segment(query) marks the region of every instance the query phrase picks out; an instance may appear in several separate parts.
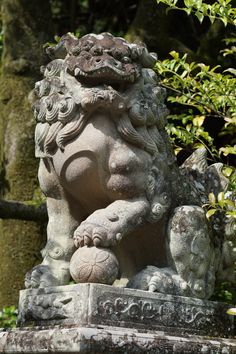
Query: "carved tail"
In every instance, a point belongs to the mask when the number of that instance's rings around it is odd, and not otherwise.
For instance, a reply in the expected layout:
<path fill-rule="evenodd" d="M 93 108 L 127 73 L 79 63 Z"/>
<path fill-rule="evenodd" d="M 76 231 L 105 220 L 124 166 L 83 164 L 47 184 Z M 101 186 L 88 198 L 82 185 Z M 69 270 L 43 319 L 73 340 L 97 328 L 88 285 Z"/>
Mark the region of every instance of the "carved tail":
<path fill-rule="evenodd" d="M 223 175 L 222 171 L 223 163 L 216 163 L 208 166 L 207 159 L 207 152 L 205 148 L 199 148 L 188 158 L 185 161 L 180 168 L 181 174 L 187 178 L 194 192 L 200 196 L 201 203 L 205 204 L 209 202 L 208 197 L 209 193 L 213 193 L 217 197 L 220 192 L 227 192 L 229 184 L 229 180 Z M 217 277 L 220 280 L 234 281 L 234 266 L 236 259 L 236 225 L 235 220 L 227 218 L 224 214 L 219 212 L 211 217 L 211 222 L 213 234 L 213 242 L 214 246 L 221 249 L 221 252 Z"/>
<path fill-rule="evenodd" d="M 199 148 L 192 153 L 185 161 L 182 165 L 180 169 L 182 174 L 189 178 L 190 183 L 199 191 L 202 196 L 206 195 L 205 196 L 204 200 L 208 201 L 208 194 L 211 193 L 218 195 L 218 193 L 227 191 L 229 180 L 223 175 L 222 171 L 223 163 L 216 163 L 208 166 L 207 159 L 207 152 L 205 148 Z"/>

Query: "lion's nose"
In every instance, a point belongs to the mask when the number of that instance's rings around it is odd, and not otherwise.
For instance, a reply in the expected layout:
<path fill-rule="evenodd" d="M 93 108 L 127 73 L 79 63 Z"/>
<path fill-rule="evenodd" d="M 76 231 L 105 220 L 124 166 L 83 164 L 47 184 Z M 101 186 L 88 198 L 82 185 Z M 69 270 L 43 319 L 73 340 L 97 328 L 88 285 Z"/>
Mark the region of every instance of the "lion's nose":
<path fill-rule="evenodd" d="M 122 63 L 114 58 L 109 56 L 98 56 L 94 58 L 94 61 L 95 65 L 99 64 L 103 64 L 105 67 L 106 65 L 112 67 L 119 69 L 122 69 Z"/>

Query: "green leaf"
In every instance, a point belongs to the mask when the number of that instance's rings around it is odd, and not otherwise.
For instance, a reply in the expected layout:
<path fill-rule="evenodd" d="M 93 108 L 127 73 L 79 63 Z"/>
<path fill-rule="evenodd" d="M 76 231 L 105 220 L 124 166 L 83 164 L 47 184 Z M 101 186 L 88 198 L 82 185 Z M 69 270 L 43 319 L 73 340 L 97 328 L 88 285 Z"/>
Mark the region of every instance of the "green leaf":
<path fill-rule="evenodd" d="M 175 155 L 178 155 L 179 152 L 183 150 L 183 148 L 179 147 L 175 148 L 174 151 Z"/>
<path fill-rule="evenodd" d="M 218 202 L 220 207 L 223 208 L 225 204 L 224 195 L 225 195 L 224 192 L 220 192 L 217 197 Z"/>
<path fill-rule="evenodd" d="M 212 25 L 214 23 L 216 18 L 214 17 L 216 16 L 209 15 L 209 18 Z"/>
<path fill-rule="evenodd" d="M 235 317 L 236 313 L 236 308 L 231 308 L 227 310 L 227 314 L 230 315 L 234 315 Z"/>
<path fill-rule="evenodd" d="M 215 205 L 216 201 L 216 199 L 214 193 L 210 192 L 212 193 L 209 193 L 208 197 L 210 204 Z"/>
<path fill-rule="evenodd" d="M 220 19 L 223 23 L 225 27 L 227 26 L 228 22 L 228 18 L 224 16 L 223 16 L 221 17 L 220 18 Z"/>
<path fill-rule="evenodd" d="M 198 19 L 201 24 L 204 18 L 204 14 L 202 12 L 198 11 L 197 10 L 195 14 Z"/>
<path fill-rule="evenodd" d="M 210 219 L 211 216 L 214 215 L 217 210 L 215 209 L 209 209 L 206 214 L 207 219 Z"/>
<path fill-rule="evenodd" d="M 226 156 L 230 154 L 236 155 L 236 144 L 234 147 L 230 146 L 222 147 L 219 149 L 220 153 L 222 152 L 224 156 Z"/>
<path fill-rule="evenodd" d="M 205 116 L 197 116 L 193 118 L 193 125 L 199 127 L 201 127 L 204 122 L 205 118 Z"/>
<path fill-rule="evenodd" d="M 230 207 L 235 208 L 236 207 L 234 202 L 233 201 L 229 199 L 225 199 L 224 202 L 226 204 Z"/>
<path fill-rule="evenodd" d="M 233 169 L 229 167 L 227 167 L 223 169 L 223 173 L 226 177 L 230 177 L 233 172 Z"/>
<path fill-rule="evenodd" d="M 173 50 L 173 52 L 172 50 L 169 54 L 176 60 L 180 59 L 179 58 L 179 53 Z"/>
<path fill-rule="evenodd" d="M 188 15 L 190 15 L 192 11 L 192 7 L 187 7 L 183 9 L 187 14 Z"/>
<path fill-rule="evenodd" d="M 227 68 L 229 69 L 224 70 L 224 72 L 228 72 L 236 76 L 236 69 L 232 68 Z"/>
<path fill-rule="evenodd" d="M 217 197 L 218 202 L 220 202 L 224 201 L 224 192 L 220 192 Z"/>
<path fill-rule="evenodd" d="M 60 41 L 61 37 L 57 35 L 56 36 L 55 34 L 54 39 L 58 44 Z"/>
<path fill-rule="evenodd" d="M 184 0 L 184 3 L 186 7 L 192 7 L 194 4 L 194 0 Z"/>

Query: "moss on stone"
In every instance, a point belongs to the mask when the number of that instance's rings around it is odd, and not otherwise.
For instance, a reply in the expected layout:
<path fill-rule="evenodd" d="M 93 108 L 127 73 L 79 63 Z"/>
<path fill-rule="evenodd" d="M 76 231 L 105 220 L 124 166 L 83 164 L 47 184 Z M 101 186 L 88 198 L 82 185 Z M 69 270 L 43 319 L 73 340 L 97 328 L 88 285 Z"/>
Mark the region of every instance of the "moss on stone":
<path fill-rule="evenodd" d="M 35 124 L 29 101 L 28 96 L 40 74 L 39 67 L 45 63 L 45 55 L 42 47 L 44 43 L 52 40 L 52 23 L 50 15 L 50 5 L 48 0 L 35 1 L 21 0 L 1 0 L 1 9 L 4 37 L 3 55 L 0 82 L 0 197 L 9 200 L 27 201 L 32 199 L 38 186 L 37 175 L 38 161 L 34 156 L 34 128 Z M 26 222 L 14 220 L 0 220 L 0 307 L 18 303 L 18 291 L 23 288 L 24 276 L 27 271 L 40 261 L 40 251 L 45 239 L 45 225 L 40 225 L 34 222 Z"/>
<path fill-rule="evenodd" d="M 38 161 L 34 156 L 34 142 L 33 140 L 35 123 L 27 97 L 32 87 L 32 79 L 16 76 L 4 75 L 0 80 L 0 125 L 1 129 L 0 133 L 2 138 L 0 148 L 1 163 L 5 168 L 5 180 L 4 184 L 8 187 L 1 191 L 5 199 L 25 201 L 32 199 L 35 191 L 38 187 L 37 174 Z M 0 307 L 17 303 L 19 289 L 23 287 L 24 273 L 40 261 L 40 255 L 39 251 L 42 246 L 43 240 L 43 234 L 42 230 L 43 226 L 33 222 L 25 222 L 13 220 L 1 220 L 0 227 L 0 256 L 1 262 L 0 285 Z"/>

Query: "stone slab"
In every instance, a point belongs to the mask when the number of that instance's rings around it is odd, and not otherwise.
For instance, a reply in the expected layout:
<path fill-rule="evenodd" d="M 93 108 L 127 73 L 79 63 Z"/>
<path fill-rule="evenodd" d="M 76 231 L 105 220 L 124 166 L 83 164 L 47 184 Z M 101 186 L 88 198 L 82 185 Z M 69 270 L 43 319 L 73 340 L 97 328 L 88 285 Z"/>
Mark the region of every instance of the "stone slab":
<path fill-rule="evenodd" d="M 30 328 L 20 329 L 4 332 L 0 332 L 0 353 L 9 353 L 14 354 L 23 353 L 34 354 L 57 353 L 110 354 L 201 354 L 236 354 L 236 340 L 230 339 L 220 339 L 218 338 L 210 339 L 206 337 L 194 336 L 188 336 L 182 337 L 169 335 L 164 332 L 156 331 L 150 333 L 133 329 L 101 326 L 102 327 L 81 327 L 61 328 L 58 326 L 49 329 Z"/>
<path fill-rule="evenodd" d="M 131 289 L 119 288 L 111 286 L 90 283 L 48 288 L 24 290 L 20 292 L 19 317 L 18 325 L 21 327 L 26 326 L 51 326 L 55 325 L 70 326 L 74 325 L 89 326 L 93 325 L 97 326 L 102 325 L 129 328 L 134 328 L 140 330 L 160 330 L 172 334 L 184 335 L 188 334 L 201 335 L 205 335 L 215 337 L 232 337 L 234 334 L 234 322 L 233 317 L 226 314 L 229 305 L 223 303 L 201 300 L 193 298 L 174 296 Z"/>

